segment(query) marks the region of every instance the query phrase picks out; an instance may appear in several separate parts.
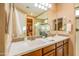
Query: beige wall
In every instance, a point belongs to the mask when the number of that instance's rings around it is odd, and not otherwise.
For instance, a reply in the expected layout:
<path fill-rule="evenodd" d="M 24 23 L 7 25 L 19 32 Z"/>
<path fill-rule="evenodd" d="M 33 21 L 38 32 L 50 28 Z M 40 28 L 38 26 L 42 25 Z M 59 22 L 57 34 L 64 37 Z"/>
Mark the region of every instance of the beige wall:
<path fill-rule="evenodd" d="M 52 10 L 48 11 L 51 12 L 47 15 L 49 15 L 49 23 L 51 26 L 52 29 L 52 21 L 55 17 L 57 20 L 57 18 L 61 18 L 62 17 L 66 20 L 71 20 L 73 28 L 72 27 L 72 32 L 69 34 L 71 39 L 70 38 L 69 47 L 70 48 L 69 51 L 70 55 L 74 55 L 75 53 L 76 44 L 75 46 L 76 42 L 75 35 L 75 14 L 74 10 L 75 12 L 74 8 L 74 4 L 72 4 L 68 3 L 70 4 L 66 3 L 61 4 L 63 3 L 59 4 L 57 4 L 53 6 L 52 5 Z M 64 34 L 64 32 L 58 32 L 56 33 L 60 33 Z M 53 32 L 53 30 L 50 31 Z"/>
<path fill-rule="evenodd" d="M 53 20 L 56 19 L 56 4 L 54 4 L 51 9 L 48 10 L 48 23 L 50 26 L 50 33 L 54 33 L 55 31 L 53 29 Z"/>
<path fill-rule="evenodd" d="M 0 55 L 4 55 L 5 51 L 5 38 L 4 40 L 5 36 L 4 38 L 5 30 L 5 22 L 6 18 L 5 17 L 5 13 L 4 4 L 1 4 L 0 2 Z"/>
<path fill-rule="evenodd" d="M 75 35 L 75 14 L 74 10 L 75 12 L 74 5 L 75 4 L 58 4 L 57 7 L 57 18 L 62 17 L 64 17 L 65 20 L 71 20 L 73 28 L 71 33 L 70 34 L 70 38 L 71 36 L 69 47 L 70 47 L 69 52 L 70 50 L 70 55 L 76 54 L 75 53 L 76 44 L 75 46 L 76 42 Z"/>

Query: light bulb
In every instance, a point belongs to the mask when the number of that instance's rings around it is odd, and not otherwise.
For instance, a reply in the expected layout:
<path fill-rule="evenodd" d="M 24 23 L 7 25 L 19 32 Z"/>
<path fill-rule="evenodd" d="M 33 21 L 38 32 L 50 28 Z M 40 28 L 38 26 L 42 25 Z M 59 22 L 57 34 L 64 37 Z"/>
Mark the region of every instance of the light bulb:
<path fill-rule="evenodd" d="M 47 10 L 47 8 L 44 8 L 44 10 Z"/>
<path fill-rule="evenodd" d="M 39 26 L 40 24 L 40 22 L 39 22 L 35 24 L 35 26 Z"/>
<path fill-rule="evenodd" d="M 48 8 L 51 8 L 52 7 L 50 3 L 48 6 Z"/>
<path fill-rule="evenodd" d="M 41 3 L 41 5 L 45 5 L 45 3 Z"/>
<path fill-rule="evenodd" d="M 47 3 L 45 4 L 46 8 L 49 4 Z"/>
<path fill-rule="evenodd" d="M 39 6 L 37 5 L 39 4 L 35 3 L 35 7 Z"/>
<path fill-rule="evenodd" d="M 41 8 L 42 7 L 39 3 L 38 7 Z"/>
<path fill-rule="evenodd" d="M 45 20 L 44 23 L 48 23 L 48 20 Z"/>
<path fill-rule="evenodd" d="M 44 6 L 41 6 L 41 9 L 44 9 Z"/>

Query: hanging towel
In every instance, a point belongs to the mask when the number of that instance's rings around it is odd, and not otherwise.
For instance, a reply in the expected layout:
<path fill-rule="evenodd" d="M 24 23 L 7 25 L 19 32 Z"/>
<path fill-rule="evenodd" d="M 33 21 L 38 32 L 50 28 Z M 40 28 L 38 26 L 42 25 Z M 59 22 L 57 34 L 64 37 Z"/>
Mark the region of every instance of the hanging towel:
<path fill-rule="evenodd" d="M 72 28 L 70 27 L 72 27 L 71 23 L 67 23 L 67 33 L 70 33 Z"/>

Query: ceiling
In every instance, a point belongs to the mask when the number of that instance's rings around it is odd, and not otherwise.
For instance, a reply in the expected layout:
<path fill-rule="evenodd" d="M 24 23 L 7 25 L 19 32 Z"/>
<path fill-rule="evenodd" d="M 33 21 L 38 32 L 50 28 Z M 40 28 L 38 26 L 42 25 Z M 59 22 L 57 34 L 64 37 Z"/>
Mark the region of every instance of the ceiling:
<path fill-rule="evenodd" d="M 37 16 L 41 13 L 45 11 L 34 6 L 34 3 L 23 3 L 23 5 L 24 5 L 28 12 L 27 13 L 34 16 Z"/>
<path fill-rule="evenodd" d="M 25 8 L 28 15 L 30 15 L 36 17 L 40 19 L 47 19 L 48 18 L 47 15 L 48 12 L 44 10 L 34 6 L 34 3 L 19 3 L 18 5 L 24 6 L 22 7 Z"/>

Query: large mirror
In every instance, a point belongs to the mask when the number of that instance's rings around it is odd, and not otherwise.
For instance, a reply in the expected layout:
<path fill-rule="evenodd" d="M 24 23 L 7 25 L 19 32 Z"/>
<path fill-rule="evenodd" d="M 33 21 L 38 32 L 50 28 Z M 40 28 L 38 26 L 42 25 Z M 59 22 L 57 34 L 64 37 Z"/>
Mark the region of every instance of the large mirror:
<path fill-rule="evenodd" d="M 13 9 L 13 19 L 14 17 L 13 24 L 13 32 L 12 36 L 13 38 L 13 42 L 21 40 L 24 40 L 25 37 L 42 36 L 43 36 L 47 37 L 49 33 L 50 29 L 50 25 L 48 23 L 48 11 L 51 7 L 51 4 L 46 4 L 48 5 L 43 6 L 43 4 L 39 3 L 26 3 L 20 4 L 21 3 L 17 4 L 14 4 Z"/>
<path fill-rule="evenodd" d="M 49 30 L 50 32 L 50 27 L 48 23 L 48 9 L 49 9 L 51 8 L 47 8 L 47 6 L 45 7 L 44 8 L 43 4 L 39 3 L 26 3 L 28 4 L 24 4 L 22 5 L 26 6 L 27 12 L 28 17 L 27 15 L 27 22 L 26 20 L 27 26 L 27 33 L 26 33 L 28 37 L 35 36 L 37 37 L 38 36 L 48 35 Z M 50 6 L 50 7 L 51 7 L 52 6 Z M 49 7 L 49 6 L 48 6 L 48 7 Z"/>
<path fill-rule="evenodd" d="M 15 4 L 14 7 L 15 7 L 13 12 L 16 14 L 14 14 L 15 18 L 14 16 L 15 19 L 13 23 L 14 23 L 13 26 L 14 24 L 13 32 L 12 36 L 13 36 L 14 41 L 18 41 L 15 39 L 19 38 L 18 40 L 20 40 L 21 37 L 21 40 L 23 40 L 23 38 L 27 37 L 31 37 L 35 36 L 35 37 L 39 36 L 43 36 L 48 37 L 46 36 L 50 35 L 50 32 L 53 33 L 52 31 L 57 31 L 70 32 L 71 30 L 71 23 L 70 22 L 72 21 L 68 21 L 63 17 L 57 18 L 57 15 L 56 17 L 55 15 L 57 14 L 54 15 L 55 17 L 56 19 L 55 18 L 52 22 L 52 25 L 50 24 L 51 22 L 47 22 L 50 20 L 51 21 L 53 17 L 51 13 L 50 14 L 48 19 L 48 12 L 53 10 L 51 9 L 50 11 L 50 9 L 52 6 L 52 4 L 47 4 L 47 6 L 45 2 L 45 4 L 39 3 L 21 3 L 23 4 L 18 3 L 20 4 Z M 53 29 L 50 28 L 52 27 Z"/>

